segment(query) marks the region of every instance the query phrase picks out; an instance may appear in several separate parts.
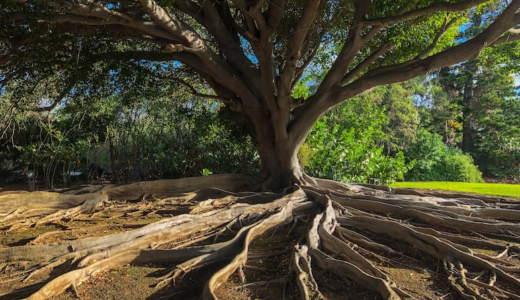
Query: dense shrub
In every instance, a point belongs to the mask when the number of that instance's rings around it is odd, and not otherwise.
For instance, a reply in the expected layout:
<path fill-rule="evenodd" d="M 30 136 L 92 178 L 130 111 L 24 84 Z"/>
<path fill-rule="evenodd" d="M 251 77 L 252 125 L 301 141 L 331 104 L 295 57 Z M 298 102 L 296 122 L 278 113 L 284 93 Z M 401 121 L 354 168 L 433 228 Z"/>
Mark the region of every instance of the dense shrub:
<path fill-rule="evenodd" d="M 0 145 L 8 145 L 7 150 L 0 150 L 0 181 L 13 181 L 13 174 L 22 174 L 15 179 L 32 182 L 43 180 L 48 187 L 52 187 L 56 180 L 71 183 L 70 173 L 83 173 L 82 179 L 87 179 L 88 167 L 91 163 L 109 172 L 114 181 L 121 183 L 153 179 L 185 177 L 224 173 L 256 173 L 259 168 L 259 160 L 252 139 L 247 134 L 245 129 L 234 121 L 211 102 L 190 99 L 189 105 L 182 104 L 174 97 L 143 101 L 122 106 L 116 98 L 99 99 L 86 103 L 74 103 L 65 108 L 59 107 L 48 114 L 37 113 L 32 110 L 15 110 L 16 121 L 7 128 L 9 134 L 0 139 Z"/>
<path fill-rule="evenodd" d="M 418 139 L 406 149 L 405 154 L 407 161 L 415 161 L 414 167 L 405 174 L 406 181 L 448 181 L 471 182 L 482 182 L 481 173 L 473 163 L 473 158 L 465 154 L 458 148 L 446 146 L 443 142 L 441 136 L 422 130 L 418 132 Z"/>
<path fill-rule="evenodd" d="M 383 155 L 383 147 L 377 145 L 377 141 L 386 138 L 382 128 L 386 121 L 384 108 L 380 108 L 370 101 L 361 98 L 357 98 L 341 105 L 330 112 L 327 116 L 320 119 L 313 128 L 299 154 L 300 160 L 305 167 L 305 171 L 311 175 L 323 178 L 327 178 L 349 182 L 368 182 L 372 178 L 376 178 L 382 183 L 390 183 L 403 178 L 404 174 L 414 163 L 406 164 L 402 151 L 392 156 Z"/>

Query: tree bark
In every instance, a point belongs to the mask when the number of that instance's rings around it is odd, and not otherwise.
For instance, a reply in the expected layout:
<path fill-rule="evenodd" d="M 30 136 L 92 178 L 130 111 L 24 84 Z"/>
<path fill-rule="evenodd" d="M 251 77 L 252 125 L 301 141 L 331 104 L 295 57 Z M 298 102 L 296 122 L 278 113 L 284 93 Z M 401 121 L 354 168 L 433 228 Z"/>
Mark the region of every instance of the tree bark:
<path fill-rule="evenodd" d="M 259 153 L 261 161 L 261 166 L 260 177 L 264 179 L 262 183 L 262 189 L 277 191 L 294 184 L 300 184 L 304 182 L 303 175 L 303 171 L 299 163 L 297 156 L 298 150 L 288 146 L 286 142 L 275 143 L 273 148 L 271 144 L 260 141 L 257 145 L 257 149 Z"/>
<path fill-rule="evenodd" d="M 476 62 L 472 61 L 467 64 L 468 77 L 465 82 L 464 86 L 463 97 L 463 135 L 462 140 L 461 147 L 464 152 L 470 151 L 471 145 L 471 136 L 472 132 L 471 123 L 471 115 L 474 85 L 474 74 L 476 71 Z"/>
<path fill-rule="evenodd" d="M 299 143 L 294 143 L 290 136 L 288 135 L 286 127 L 290 120 L 288 115 L 283 114 L 264 112 L 266 117 L 263 121 L 259 120 L 261 117 L 256 118 L 253 122 L 255 129 L 256 147 L 260 157 L 261 163 L 261 169 L 259 175 L 261 182 L 259 188 L 268 190 L 277 191 L 294 184 L 304 184 L 303 171 L 300 166 L 297 156 L 299 147 L 305 139 L 306 135 L 301 137 Z M 280 120 L 285 120 L 283 126 Z"/>

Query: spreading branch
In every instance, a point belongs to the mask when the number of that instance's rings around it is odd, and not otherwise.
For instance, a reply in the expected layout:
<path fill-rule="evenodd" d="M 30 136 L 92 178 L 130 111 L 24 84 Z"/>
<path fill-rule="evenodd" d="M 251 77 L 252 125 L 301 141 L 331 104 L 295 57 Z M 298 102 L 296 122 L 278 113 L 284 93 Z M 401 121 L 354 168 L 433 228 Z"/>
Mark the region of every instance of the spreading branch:
<path fill-rule="evenodd" d="M 218 100 L 222 101 L 224 103 L 230 103 L 230 99 L 227 99 L 219 96 L 206 94 L 199 93 L 193 86 L 183 80 L 182 80 L 178 78 L 167 78 L 173 80 L 180 83 L 186 87 L 187 87 L 189 91 L 192 95 L 197 97 L 209 99 Z M 164 79 L 168 77 L 162 77 Z"/>
<path fill-rule="evenodd" d="M 477 56 L 484 48 L 519 39 L 519 0 L 509 1 L 507 6 L 490 24 L 483 32 L 472 39 L 438 53 L 434 52 L 443 36 L 457 22 L 451 13 L 467 11 L 491 0 L 430 1 L 429 6 L 405 5 L 413 8 L 399 15 L 389 15 L 388 11 L 398 11 L 397 4 L 382 12 L 383 17 L 370 19 L 375 8 L 371 1 L 332 2 L 323 0 L 306 0 L 301 8 L 290 6 L 283 0 L 232 0 L 228 1 L 202 0 L 177 1 L 161 5 L 153 0 L 126 1 L 120 5 L 111 5 L 105 1 L 79 3 L 68 0 L 15 0 L 19 3 L 45 5 L 55 11 L 55 15 L 36 16 L 18 8 L 24 5 L 17 4 L 8 18 L 12 21 L 0 23 L 6 31 L 0 34 L 2 38 L 11 39 L 11 29 L 32 28 L 34 20 L 44 22 L 58 34 L 66 33 L 106 41 L 126 42 L 119 45 L 135 50 L 119 54 L 111 50 L 98 60 L 159 61 L 177 61 L 191 68 L 208 83 L 216 95 L 201 94 L 192 86 L 179 81 L 191 93 L 197 96 L 219 100 L 236 108 L 254 127 L 253 135 L 263 141 L 256 144 L 260 152 L 272 153 L 277 148 L 297 150 L 318 118 L 339 103 L 366 92 L 379 85 L 403 81 L 426 73 L 436 68 L 458 63 Z M 415 44 L 409 49 L 404 49 L 410 43 L 391 43 L 396 34 L 390 25 L 410 21 L 416 22 L 440 11 L 449 16 L 423 49 L 412 54 L 407 61 L 396 63 L 391 61 L 394 52 L 415 50 Z M 342 43 L 337 40 L 341 36 L 344 43 L 314 95 L 305 100 L 292 98 L 293 90 L 321 49 L 334 49 Z M 0 84 L 4 84 L 19 72 L 24 73 L 34 57 L 19 55 L 19 51 L 30 51 L 49 43 L 41 33 L 30 35 L 28 30 L 30 42 L 20 50 L 8 41 L 8 51 L 3 51 L 0 59 L 3 77 Z M 385 66 L 374 66 L 381 58 L 385 59 Z M 23 57 L 24 68 L 19 61 L 13 63 L 17 57 Z M 263 161 L 271 155 L 260 154 Z M 337 15 L 345 19 L 336 22 Z M 422 43 L 415 38 L 411 43 Z"/>
<path fill-rule="evenodd" d="M 320 85 L 316 93 L 318 98 L 324 95 L 335 85 L 339 84 L 342 78 L 350 66 L 350 65 L 359 51 L 363 48 L 370 39 L 381 30 L 382 26 L 373 26 L 363 37 L 361 34 L 364 27 L 362 21 L 369 10 L 372 3 L 371 1 L 361 1 L 355 11 L 354 16 L 346 41 L 337 58 L 329 71 Z"/>
<path fill-rule="evenodd" d="M 56 108 L 56 107 L 67 95 L 75 85 L 77 81 L 69 81 L 69 82 L 61 91 L 58 96 L 54 99 L 52 104 L 48 106 L 44 107 L 41 107 L 36 110 L 39 112 L 49 112 Z"/>
<path fill-rule="evenodd" d="M 520 40 L 520 29 L 510 29 L 505 35 L 501 37 L 494 41 L 492 45 L 493 47 L 497 45 L 509 42 L 512 42 Z"/>
<path fill-rule="evenodd" d="M 446 2 L 436 3 L 430 6 L 407 12 L 400 15 L 366 20 L 363 23 L 366 25 L 386 25 L 403 22 L 419 17 L 437 12 L 457 12 L 464 11 L 476 6 L 491 1 L 489 0 L 470 0 L 457 3 L 450 3 Z"/>
<path fill-rule="evenodd" d="M 281 73 L 279 86 L 280 96 L 289 96 L 291 92 L 290 88 L 296 72 L 297 65 L 303 53 L 301 52 L 303 43 L 309 32 L 312 28 L 312 24 L 316 18 L 318 8 L 320 4 L 321 0 L 308 0 L 304 6 L 302 16 L 299 21 L 290 40 L 285 60 L 285 66 Z"/>
<path fill-rule="evenodd" d="M 483 49 L 499 42 L 502 34 L 517 26 L 520 22 L 520 13 L 516 13 L 520 7 L 520 0 L 513 0 L 497 19 L 478 36 L 459 45 L 423 59 L 416 61 L 403 63 L 375 69 L 368 72 L 364 75 L 346 86 L 332 85 L 330 89 L 324 89 L 321 94 L 319 88 L 317 93 L 308 99 L 296 118 L 289 126 L 289 133 L 293 135 L 292 143 L 298 148 L 317 120 L 334 106 L 346 100 L 369 91 L 377 86 L 405 81 L 427 73 L 434 69 L 455 64 L 477 56 Z M 331 76 L 332 68 L 326 76 Z M 325 80 L 320 87 L 324 85 Z"/>
<path fill-rule="evenodd" d="M 375 86 L 405 81 L 421 75 L 438 68 L 452 65 L 464 61 L 469 58 L 476 57 L 483 49 L 492 45 L 497 42 L 501 35 L 517 25 L 520 21 L 520 13 L 515 13 L 520 7 L 520 0 L 513 0 L 512 2 L 496 20 L 486 29 L 480 34 L 474 38 L 459 45 L 418 61 L 411 63 L 407 62 L 383 68 L 373 70 L 357 80 L 350 85 L 336 89 L 337 95 L 333 101 L 334 104 L 341 102 L 343 97 L 351 97 L 351 93 L 358 94 Z M 380 71 L 385 69 L 385 72 Z"/>
<path fill-rule="evenodd" d="M 390 44 L 384 46 L 375 51 L 371 54 L 364 60 L 344 76 L 341 82 L 341 86 L 346 84 L 351 80 L 370 66 L 370 65 L 387 52 L 394 46 L 391 42 Z"/>
<path fill-rule="evenodd" d="M 441 28 L 430 45 L 415 58 L 416 60 L 425 58 L 427 56 L 434 50 L 437 45 L 439 41 L 453 24 L 456 23 L 456 18 L 453 18 L 451 21 L 447 22 L 447 18 L 446 18 Z"/>

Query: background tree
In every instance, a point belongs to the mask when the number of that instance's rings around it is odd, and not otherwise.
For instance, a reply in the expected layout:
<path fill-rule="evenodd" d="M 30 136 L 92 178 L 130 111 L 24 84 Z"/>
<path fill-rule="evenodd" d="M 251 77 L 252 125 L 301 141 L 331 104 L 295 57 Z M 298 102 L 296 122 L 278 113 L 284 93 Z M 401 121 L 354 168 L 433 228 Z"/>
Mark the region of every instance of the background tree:
<path fill-rule="evenodd" d="M 518 90 L 514 80 L 518 73 L 518 51 L 505 45 L 484 50 L 482 57 L 476 60 L 472 60 L 450 67 L 442 68 L 435 72 L 425 81 L 426 85 L 422 89 L 419 85 L 415 85 L 416 101 L 420 111 L 421 121 L 421 126 L 431 132 L 441 135 L 446 144 L 452 146 L 457 145 L 466 153 L 471 155 L 485 176 L 514 179 L 518 177 L 517 148 L 512 146 L 519 136 L 517 129 L 518 116 Z M 467 35 L 475 32 L 474 27 L 481 28 L 473 23 L 460 38 L 465 40 Z"/>
<path fill-rule="evenodd" d="M 504 163 L 504 157 L 498 153 L 507 141 L 514 140 L 519 136 L 516 129 L 518 124 L 518 100 L 514 76 L 509 68 L 493 62 L 494 58 L 488 56 L 489 60 L 473 61 L 462 64 L 458 68 L 444 69 L 440 72 L 440 83 L 447 92 L 453 97 L 448 110 L 452 117 L 448 122 L 453 131 L 454 137 L 450 144 L 458 143 L 463 151 L 473 156 L 483 172 L 492 177 L 508 177 L 505 172 L 498 171 Z M 507 159 L 512 170 L 517 167 L 514 150 Z"/>

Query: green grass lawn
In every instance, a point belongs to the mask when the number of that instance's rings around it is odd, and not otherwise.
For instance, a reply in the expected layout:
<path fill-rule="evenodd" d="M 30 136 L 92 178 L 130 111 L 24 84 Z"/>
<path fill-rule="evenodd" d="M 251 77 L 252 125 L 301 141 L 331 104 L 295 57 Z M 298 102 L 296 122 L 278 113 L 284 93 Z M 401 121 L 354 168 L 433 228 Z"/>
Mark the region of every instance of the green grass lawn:
<path fill-rule="evenodd" d="M 520 198 L 520 185 L 487 183 L 475 183 L 453 182 L 397 182 L 389 186 L 396 188 L 406 188 L 429 189 L 447 190 L 468 193 L 475 193 L 487 195 L 502 196 L 507 197 Z"/>

